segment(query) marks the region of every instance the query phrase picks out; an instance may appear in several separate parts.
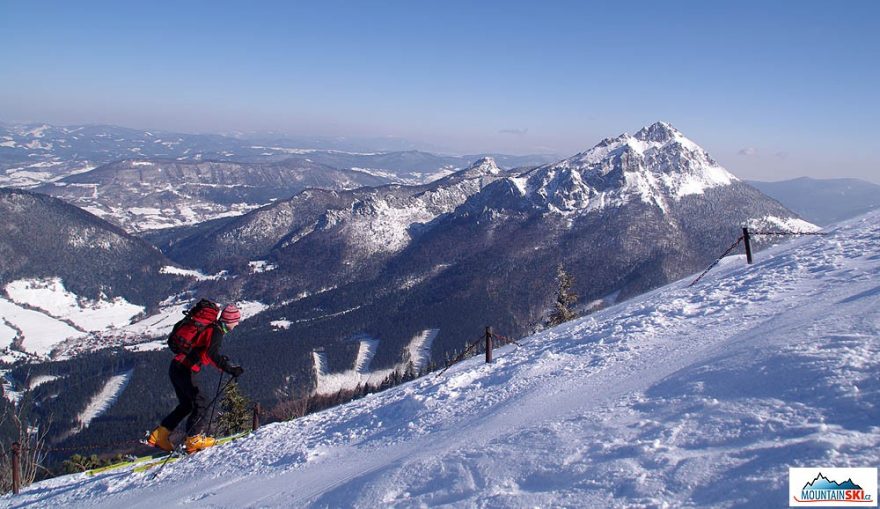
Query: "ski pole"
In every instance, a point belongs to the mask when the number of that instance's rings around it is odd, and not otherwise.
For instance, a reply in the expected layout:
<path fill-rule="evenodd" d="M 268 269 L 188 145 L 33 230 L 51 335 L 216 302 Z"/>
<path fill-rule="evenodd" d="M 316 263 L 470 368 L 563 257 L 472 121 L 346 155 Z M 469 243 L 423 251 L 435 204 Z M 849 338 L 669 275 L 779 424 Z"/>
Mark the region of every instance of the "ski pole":
<path fill-rule="evenodd" d="M 210 433 L 216 406 L 216 402 L 219 397 L 221 393 L 221 385 L 224 374 L 225 373 L 221 372 L 218 380 L 218 384 L 217 391 L 213 400 L 212 399 L 211 412 L 209 422 L 206 428 L 208 434 Z M 222 389 L 225 390 L 225 385 Z"/>
<path fill-rule="evenodd" d="M 212 410 L 214 406 L 219 397 L 229 384 L 235 380 L 235 377 L 231 377 L 222 387 L 218 388 L 217 394 L 215 396 L 208 405 L 212 406 Z M 203 418 L 205 414 L 203 413 L 187 430 L 188 432 L 196 428 Z M 222 373 L 220 380 L 222 383 Z"/>

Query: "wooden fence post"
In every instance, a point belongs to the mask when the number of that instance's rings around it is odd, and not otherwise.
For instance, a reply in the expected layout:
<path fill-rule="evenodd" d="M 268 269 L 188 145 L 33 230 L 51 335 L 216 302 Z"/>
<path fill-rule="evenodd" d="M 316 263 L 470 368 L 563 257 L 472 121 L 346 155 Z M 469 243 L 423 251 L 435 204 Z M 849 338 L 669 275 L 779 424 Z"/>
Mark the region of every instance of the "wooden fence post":
<path fill-rule="evenodd" d="M 750 235 L 747 227 L 743 227 L 743 237 L 747 259 L 747 264 L 752 264 L 753 262 L 751 247 L 750 240 Z"/>
<path fill-rule="evenodd" d="M 261 410 L 260 403 L 255 403 L 253 410 L 252 427 L 252 431 L 256 431 L 259 427 L 260 423 L 260 416 Z"/>
<path fill-rule="evenodd" d="M 486 326 L 485 339 L 486 342 L 485 347 L 485 353 L 486 363 L 492 363 L 492 330 L 490 326 Z"/>
<path fill-rule="evenodd" d="M 12 489 L 14 494 L 18 494 L 20 489 L 20 454 L 21 448 L 20 443 L 14 442 L 12 445 Z"/>

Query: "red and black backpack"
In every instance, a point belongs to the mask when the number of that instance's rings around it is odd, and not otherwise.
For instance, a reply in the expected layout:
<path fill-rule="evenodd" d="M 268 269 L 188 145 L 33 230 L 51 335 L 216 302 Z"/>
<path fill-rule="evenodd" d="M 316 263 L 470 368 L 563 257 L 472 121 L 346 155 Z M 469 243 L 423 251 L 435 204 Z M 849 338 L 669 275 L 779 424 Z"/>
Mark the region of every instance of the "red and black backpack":
<path fill-rule="evenodd" d="M 185 313 L 185 317 L 175 324 L 167 340 L 169 348 L 176 354 L 189 354 L 194 348 L 203 347 L 207 336 L 202 332 L 217 321 L 221 311 L 219 305 L 207 299 L 201 299 L 196 305 Z"/>

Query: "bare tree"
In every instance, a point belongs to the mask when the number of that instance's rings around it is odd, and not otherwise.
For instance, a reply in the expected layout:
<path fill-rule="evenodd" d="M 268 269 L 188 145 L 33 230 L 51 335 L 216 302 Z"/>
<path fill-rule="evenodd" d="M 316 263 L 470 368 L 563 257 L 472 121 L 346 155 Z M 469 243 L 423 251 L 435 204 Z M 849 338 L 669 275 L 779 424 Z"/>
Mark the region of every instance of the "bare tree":
<path fill-rule="evenodd" d="M 49 431 L 49 425 L 43 425 L 36 420 L 32 420 L 27 414 L 26 402 L 30 401 L 26 392 L 12 409 L 7 408 L 0 417 L 0 425 L 10 421 L 13 429 L 13 439 L 20 444 L 20 476 L 21 486 L 27 486 L 34 482 L 39 471 L 49 472 L 42 465 L 47 455 L 46 438 Z M 7 444 L 0 441 L 0 483 L 0 492 L 6 493 L 12 490 L 13 479 L 11 458 L 12 458 L 11 444 Z"/>

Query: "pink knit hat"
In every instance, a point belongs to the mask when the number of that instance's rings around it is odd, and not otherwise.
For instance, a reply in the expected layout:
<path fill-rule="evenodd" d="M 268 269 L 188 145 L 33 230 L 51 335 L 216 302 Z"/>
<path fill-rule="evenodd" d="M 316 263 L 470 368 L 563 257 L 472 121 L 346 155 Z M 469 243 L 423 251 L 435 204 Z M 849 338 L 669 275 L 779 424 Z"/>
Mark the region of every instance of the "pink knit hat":
<path fill-rule="evenodd" d="M 233 323 L 239 322 L 241 318 L 241 314 L 239 309 L 233 304 L 228 304 L 222 311 L 220 317 L 220 321 L 228 324 Z"/>

